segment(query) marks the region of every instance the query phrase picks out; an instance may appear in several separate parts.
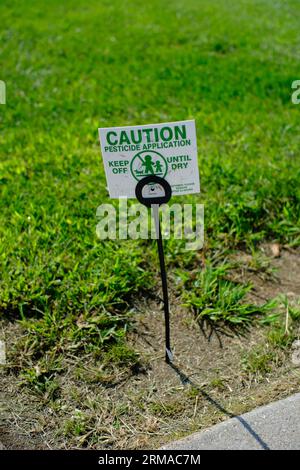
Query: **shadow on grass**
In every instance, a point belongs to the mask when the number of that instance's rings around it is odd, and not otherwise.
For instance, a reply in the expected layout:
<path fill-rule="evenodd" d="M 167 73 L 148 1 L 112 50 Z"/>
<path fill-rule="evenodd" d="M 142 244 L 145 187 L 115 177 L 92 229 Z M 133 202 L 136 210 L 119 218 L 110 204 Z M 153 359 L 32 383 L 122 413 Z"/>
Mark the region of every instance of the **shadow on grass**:
<path fill-rule="evenodd" d="M 246 337 L 250 330 L 250 325 L 216 325 L 214 321 L 211 321 L 207 319 L 197 319 L 196 322 L 200 329 L 205 339 L 210 342 L 214 334 L 218 341 L 220 348 L 223 348 L 222 336 L 226 336 L 231 338 L 236 337 Z"/>
<path fill-rule="evenodd" d="M 240 423 L 246 430 L 258 443 L 262 449 L 267 450 L 271 450 L 268 446 L 263 440 L 255 431 L 245 419 L 240 416 L 234 414 L 224 408 L 219 402 L 214 399 L 205 391 L 201 389 L 185 374 L 176 366 L 170 362 L 170 366 L 175 372 L 179 377 L 183 385 L 190 385 L 194 388 L 199 391 L 199 392 L 208 402 L 214 406 L 220 411 L 226 415 L 230 418 L 236 418 Z"/>

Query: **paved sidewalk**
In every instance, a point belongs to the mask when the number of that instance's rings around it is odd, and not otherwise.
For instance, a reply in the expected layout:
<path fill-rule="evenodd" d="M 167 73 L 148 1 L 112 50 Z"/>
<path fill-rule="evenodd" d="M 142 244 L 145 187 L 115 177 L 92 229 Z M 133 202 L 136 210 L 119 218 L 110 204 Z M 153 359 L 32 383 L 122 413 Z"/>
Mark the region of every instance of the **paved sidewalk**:
<path fill-rule="evenodd" d="M 213 449 L 217 450 L 226 449 L 239 450 L 272 449 L 291 450 L 300 449 L 300 392 L 291 397 L 263 406 L 245 414 L 227 420 L 204 431 L 190 435 L 186 438 L 164 445 L 161 449 L 196 450 Z"/>

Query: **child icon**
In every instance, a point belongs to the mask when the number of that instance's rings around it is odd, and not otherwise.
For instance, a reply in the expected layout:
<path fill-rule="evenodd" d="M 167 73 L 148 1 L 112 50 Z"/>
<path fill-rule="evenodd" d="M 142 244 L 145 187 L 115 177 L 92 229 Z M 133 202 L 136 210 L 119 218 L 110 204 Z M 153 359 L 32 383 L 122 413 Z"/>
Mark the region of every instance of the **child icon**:
<path fill-rule="evenodd" d="M 163 170 L 162 167 L 161 163 L 158 159 L 155 163 L 155 170 L 156 174 L 161 174 Z"/>
<path fill-rule="evenodd" d="M 153 163 L 151 155 L 146 155 L 142 164 L 145 168 L 145 174 L 154 174 L 154 172 L 153 168 L 154 162 Z"/>

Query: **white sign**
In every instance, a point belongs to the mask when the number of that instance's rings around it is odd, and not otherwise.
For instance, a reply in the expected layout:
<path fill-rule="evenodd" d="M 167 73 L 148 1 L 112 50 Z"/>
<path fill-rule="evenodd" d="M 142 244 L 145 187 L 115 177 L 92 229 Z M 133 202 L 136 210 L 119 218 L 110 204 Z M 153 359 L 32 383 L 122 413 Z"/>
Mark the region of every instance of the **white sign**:
<path fill-rule="evenodd" d="M 106 128 L 99 128 L 100 142 L 110 198 L 128 197 L 135 198 L 135 188 L 139 180 L 147 176 L 155 175 L 165 179 L 171 186 L 173 195 L 180 195 L 196 193 L 200 193 L 200 185 L 197 156 L 197 146 L 195 124 L 195 120 L 134 126 Z"/>

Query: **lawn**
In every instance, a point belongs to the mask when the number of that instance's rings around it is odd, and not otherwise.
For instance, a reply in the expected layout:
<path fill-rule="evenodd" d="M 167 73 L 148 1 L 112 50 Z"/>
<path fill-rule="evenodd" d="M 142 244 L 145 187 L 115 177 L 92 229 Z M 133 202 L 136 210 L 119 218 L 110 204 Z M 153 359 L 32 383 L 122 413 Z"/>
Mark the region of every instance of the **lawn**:
<path fill-rule="evenodd" d="M 185 252 L 183 244 L 176 240 L 165 243 L 169 276 L 173 281 L 177 305 L 183 304 L 199 318 L 221 326 L 248 325 L 271 315 L 269 302 L 257 306 L 248 297 L 251 286 L 228 274 L 233 267 L 230 256 L 242 252 L 254 257 L 256 270 L 265 271 L 259 249 L 265 242 L 296 249 L 300 244 L 300 173 L 299 156 L 300 134 L 299 106 L 291 104 L 292 82 L 299 78 L 300 11 L 296 0 L 278 1 L 222 0 L 150 1 L 132 0 L 72 1 L 2 0 L 0 7 L 0 79 L 6 82 L 7 104 L 0 106 L 0 315 L 4 322 L 17 323 L 23 332 L 8 356 L 10 370 L 41 392 L 49 390 L 62 370 L 61 359 L 69 351 L 78 358 L 88 355 L 108 366 L 115 362 L 118 367 L 134 366 L 139 358 L 126 339 L 134 324 L 134 305 L 141 299 L 153 296 L 157 288 L 157 256 L 154 242 L 145 241 L 100 241 L 96 235 L 96 210 L 101 203 L 109 201 L 98 139 L 98 127 L 120 126 L 191 119 L 196 119 L 202 194 L 174 200 L 204 203 L 205 208 L 205 245 L 201 252 Z"/>

